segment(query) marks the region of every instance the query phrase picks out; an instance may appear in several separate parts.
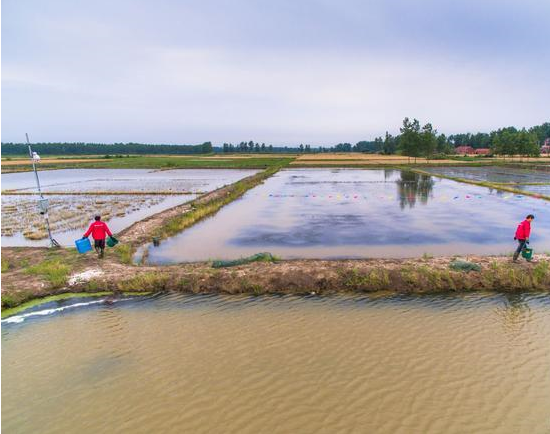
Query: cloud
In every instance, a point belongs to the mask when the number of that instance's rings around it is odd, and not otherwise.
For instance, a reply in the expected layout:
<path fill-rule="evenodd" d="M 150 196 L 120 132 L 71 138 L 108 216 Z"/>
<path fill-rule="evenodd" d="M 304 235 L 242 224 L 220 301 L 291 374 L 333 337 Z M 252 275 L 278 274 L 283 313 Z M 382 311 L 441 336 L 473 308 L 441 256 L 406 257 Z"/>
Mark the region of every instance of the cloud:
<path fill-rule="evenodd" d="M 319 145 L 373 138 L 387 130 L 395 132 L 404 116 L 416 117 L 446 133 L 486 130 L 509 124 L 528 126 L 546 120 L 550 88 L 543 71 L 548 67 L 548 49 L 541 28 L 533 25 L 548 8 L 527 0 L 520 9 L 515 2 L 474 1 L 456 3 L 432 0 L 421 2 L 344 2 L 322 1 L 288 2 L 159 2 L 156 8 L 145 2 L 99 3 L 82 7 L 59 0 L 34 12 L 27 2 L 8 2 L 3 12 L 2 141 L 18 140 L 28 130 L 36 141 L 125 141 L 190 143 L 211 140 L 217 143 L 252 139 L 277 144 L 311 143 Z"/>

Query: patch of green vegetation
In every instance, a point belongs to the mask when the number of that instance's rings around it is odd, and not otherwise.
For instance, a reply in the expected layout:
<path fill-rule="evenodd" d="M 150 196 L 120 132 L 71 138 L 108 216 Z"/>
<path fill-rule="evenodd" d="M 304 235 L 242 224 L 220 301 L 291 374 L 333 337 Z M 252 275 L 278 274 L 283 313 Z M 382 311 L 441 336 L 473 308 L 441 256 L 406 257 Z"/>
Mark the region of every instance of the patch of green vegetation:
<path fill-rule="evenodd" d="M 343 279 L 343 283 L 346 288 L 356 291 L 363 291 L 367 292 L 386 289 L 390 287 L 390 277 L 388 271 L 383 269 L 378 269 L 366 271 L 360 271 L 354 268 L 355 269 L 342 271 L 341 275 Z"/>
<path fill-rule="evenodd" d="M 41 164 L 40 170 L 56 169 L 79 168 L 106 168 L 110 169 L 129 168 L 147 168 L 156 169 L 193 168 L 234 169 L 265 169 L 271 167 L 277 167 L 286 166 L 297 157 L 293 155 L 266 154 L 264 155 L 243 155 L 238 158 L 224 158 L 224 155 L 219 155 L 219 158 L 214 158 L 210 155 L 162 156 L 127 156 L 124 158 L 105 158 L 101 157 L 101 161 L 90 161 L 49 163 L 45 159 Z M 3 166 L 2 173 L 31 170 L 27 167 L 10 166 Z M 73 156 L 69 158 L 81 158 Z"/>
<path fill-rule="evenodd" d="M 46 279 L 52 286 L 54 288 L 62 287 L 66 284 L 68 276 L 72 268 L 63 260 L 57 258 L 46 260 L 36 265 L 25 268 L 26 273 L 40 276 Z"/>
<path fill-rule="evenodd" d="M 100 297 L 113 295 L 113 292 L 109 291 L 100 291 L 96 292 L 83 292 L 75 293 L 71 292 L 38 298 L 19 304 L 19 303 L 11 305 L 4 303 L 4 296 L 2 296 L 2 308 L 1 317 L 3 318 L 17 314 L 30 308 L 51 302 L 64 300 L 74 298 L 79 298 Z M 143 296 L 152 294 L 152 291 L 140 292 L 131 291 L 121 293 L 125 296 Z"/>
<path fill-rule="evenodd" d="M 275 262 L 276 260 L 271 253 L 267 252 L 262 252 L 264 253 L 259 253 L 246 257 L 234 260 L 217 260 L 213 261 L 212 266 L 214 268 L 220 268 L 236 266 L 250 263 L 255 262 Z"/>
<path fill-rule="evenodd" d="M 8 260 L 3 258 L 1 260 L 1 273 L 7 272 L 10 268 L 10 264 Z"/>
<path fill-rule="evenodd" d="M 143 290 L 144 291 L 160 291 L 166 288 L 166 285 L 170 277 L 166 273 L 152 272 L 144 272 L 137 274 L 133 277 L 129 279 L 118 282 L 117 286 L 120 291 L 127 292 L 131 292 Z"/>
<path fill-rule="evenodd" d="M 4 296 L 2 296 L 2 310 L 1 317 L 4 318 L 16 314 L 33 307 L 50 302 L 64 300 L 72 298 L 77 298 L 98 297 L 112 294 L 112 292 L 77 293 L 68 292 L 66 293 L 38 298 L 16 305 L 11 305 L 4 302 Z"/>
<path fill-rule="evenodd" d="M 114 251 L 118 256 L 119 258 L 122 263 L 131 265 L 134 262 L 132 261 L 133 255 L 133 248 L 131 245 L 127 244 L 119 244 L 115 246 Z"/>
<path fill-rule="evenodd" d="M 537 286 L 542 284 L 550 278 L 550 262 L 540 260 L 533 269 L 533 281 Z"/>

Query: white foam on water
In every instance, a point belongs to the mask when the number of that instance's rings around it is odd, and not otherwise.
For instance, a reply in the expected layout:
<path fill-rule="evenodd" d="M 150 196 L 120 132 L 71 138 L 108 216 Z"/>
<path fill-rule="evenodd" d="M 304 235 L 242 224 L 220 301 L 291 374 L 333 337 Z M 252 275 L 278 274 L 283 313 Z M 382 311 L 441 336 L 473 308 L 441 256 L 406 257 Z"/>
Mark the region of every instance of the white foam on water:
<path fill-rule="evenodd" d="M 1 323 L 21 323 L 28 318 L 38 316 L 45 316 L 49 315 L 69 309 L 103 303 L 107 300 L 105 299 L 96 300 L 87 302 L 81 302 L 66 306 L 55 308 L 46 309 L 12 316 L 5 319 L 1 320 Z M 127 298 L 125 299 L 113 300 L 113 302 L 127 300 Z"/>

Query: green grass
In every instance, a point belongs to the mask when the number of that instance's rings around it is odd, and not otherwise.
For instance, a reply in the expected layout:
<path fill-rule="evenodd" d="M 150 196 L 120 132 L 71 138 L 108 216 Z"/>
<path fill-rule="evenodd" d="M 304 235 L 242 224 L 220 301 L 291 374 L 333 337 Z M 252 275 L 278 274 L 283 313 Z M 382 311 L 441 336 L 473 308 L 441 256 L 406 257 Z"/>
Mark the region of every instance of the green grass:
<path fill-rule="evenodd" d="M 96 292 L 81 292 L 77 293 L 71 292 L 38 298 L 26 302 L 10 308 L 10 304 L 4 302 L 4 296 L 2 300 L 2 307 L 7 307 L 2 310 L 1 315 L 2 318 L 14 315 L 33 307 L 41 305 L 46 303 L 74 298 L 102 297 L 103 296 L 113 295 L 113 292 L 109 291 L 100 291 Z M 150 295 L 152 292 L 123 292 L 123 296 L 139 296 Z"/>
<path fill-rule="evenodd" d="M 133 250 L 132 246 L 131 246 L 127 244 L 117 244 L 119 245 L 115 246 L 114 251 L 118 256 L 121 262 L 125 264 L 132 264 Z"/>
<path fill-rule="evenodd" d="M 26 273 L 34 275 L 38 275 L 44 278 L 55 288 L 61 287 L 65 285 L 69 274 L 71 270 L 70 266 L 59 258 L 55 258 L 46 260 L 36 265 L 25 268 Z"/>
<path fill-rule="evenodd" d="M 10 268 L 10 264 L 8 260 L 3 258 L 1 260 L 1 271 L 2 273 L 7 272 Z"/>

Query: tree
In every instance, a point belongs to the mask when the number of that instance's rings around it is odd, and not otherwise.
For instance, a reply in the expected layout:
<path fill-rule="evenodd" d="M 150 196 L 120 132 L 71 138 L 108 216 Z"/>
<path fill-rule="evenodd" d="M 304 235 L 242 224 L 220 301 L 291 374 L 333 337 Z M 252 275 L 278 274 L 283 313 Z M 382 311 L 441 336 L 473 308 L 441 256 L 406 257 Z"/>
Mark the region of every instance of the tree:
<path fill-rule="evenodd" d="M 403 125 L 400 129 L 401 135 L 399 141 L 402 154 L 408 157 L 410 163 L 410 157 L 414 157 L 416 164 L 416 159 L 420 154 L 421 147 L 420 126 L 419 121 L 414 118 L 411 122 L 407 116 L 403 121 Z"/>
<path fill-rule="evenodd" d="M 423 156 L 428 160 L 433 154 L 436 149 L 437 145 L 437 141 L 436 137 L 437 131 L 433 129 L 432 124 L 428 123 L 423 126 L 420 135 L 420 150 Z"/>
<path fill-rule="evenodd" d="M 395 153 L 397 149 L 397 142 L 395 137 L 394 137 L 386 131 L 384 141 L 382 145 L 382 153 L 386 155 L 390 155 L 395 154 Z"/>
<path fill-rule="evenodd" d="M 445 135 L 446 134 L 440 134 L 437 138 L 437 145 L 436 147 L 437 153 L 444 154 L 451 154 L 453 151 L 453 147 Z"/>
<path fill-rule="evenodd" d="M 261 152 L 265 152 L 266 151 L 266 147 L 265 143 L 262 143 L 261 148 Z"/>

